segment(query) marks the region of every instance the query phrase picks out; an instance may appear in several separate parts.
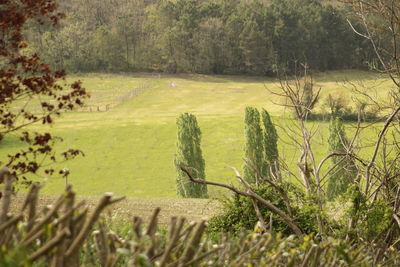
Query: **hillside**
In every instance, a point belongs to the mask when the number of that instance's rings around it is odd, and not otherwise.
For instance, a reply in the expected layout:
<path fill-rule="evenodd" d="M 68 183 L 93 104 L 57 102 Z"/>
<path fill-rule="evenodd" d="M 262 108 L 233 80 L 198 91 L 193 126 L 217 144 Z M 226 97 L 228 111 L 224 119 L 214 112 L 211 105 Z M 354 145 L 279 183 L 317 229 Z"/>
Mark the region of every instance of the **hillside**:
<path fill-rule="evenodd" d="M 279 144 L 281 156 L 285 157 L 287 164 L 293 168 L 297 157 L 297 151 L 283 131 L 292 126 L 289 113 L 281 106 L 275 105 L 282 101 L 270 92 L 278 89 L 278 81 L 257 77 L 199 75 L 184 74 L 176 75 L 139 74 L 92 74 L 69 76 L 70 80 L 80 79 L 92 95 L 87 107 L 82 110 L 63 115 L 51 129 L 53 133 L 63 138 L 64 142 L 58 145 L 59 149 L 72 147 L 82 149 L 87 156 L 63 163 L 60 167 L 68 167 L 71 172 L 69 179 L 77 193 L 85 195 L 97 195 L 107 191 L 112 191 L 119 195 L 139 197 L 175 197 L 175 170 L 173 165 L 176 137 L 176 117 L 183 112 L 190 112 L 197 115 L 202 132 L 202 146 L 206 164 L 207 179 L 229 183 L 235 181 L 233 173 L 227 166 L 234 166 L 240 170 L 243 163 L 243 125 L 244 108 L 249 105 L 267 109 L 273 116 L 281 139 Z M 351 101 L 351 83 L 373 84 L 379 97 L 385 97 L 390 82 L 380 78 L 377 74 L 355 71 L 319 73 L 315 78 L 317 87 L 322 87 L 321 102 L 317 108 L 321 108 L 328 94 L 342 94 Z M 315 145 L 318 155 L 322 155 L 326 152 L 327 122 L 313 123 L 321 130 L 318 134 Z M 65 181 L 57 175 L 47 180 L 44 192 L 53 194 L 61 192 L 65 185 Z M 20 144 L 11 137 L 2 141 L 1 152 L 3 159 L 8 152 L 17 150 Z M 211 198 L 221 194 L 211 187 Z M 32 128 L 39 131 L 48 130 L 39 125 Z M 375 133 L 370 129 L 367 135 Z M 350 123 L 347 131 L 352 131 Z"/>

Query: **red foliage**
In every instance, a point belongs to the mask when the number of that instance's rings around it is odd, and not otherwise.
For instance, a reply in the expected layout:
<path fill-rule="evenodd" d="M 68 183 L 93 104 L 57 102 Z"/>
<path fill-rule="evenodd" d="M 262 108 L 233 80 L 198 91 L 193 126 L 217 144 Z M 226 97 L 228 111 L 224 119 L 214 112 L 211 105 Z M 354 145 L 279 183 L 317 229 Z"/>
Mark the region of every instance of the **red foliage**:
<path fill-rule="evenodd" d="M 9 155 L 9 161 L 7 165 L 13 170 L 15 174 L 36 173 L 41 165 L 38 160 L 48 156 L 52 161 L 56 161 L 53 145 L 57 139 L 48 133 L 41 134 L 27 131 L 21 133 L 20 129 L 39 121 L 44 124 L 50 124 L 54 121 L 53 117 L 59 115 L 64 111 L 71 110 L 84 105 L 84 99 L 89 96 L 79 81 L 69 85 L 65 81 L 66 74 L 63 70 L 52 71 L 47 64 L 43 63 L 37 54 L 25 55 L 20 51 L 30 46 L 28 42 L 24 37 L 23 28 L 27 22 L 34 21 L 38 23 L 50 23 L 55 26 L 65 15 L 57 11 L 56 0 L 0 0 L 0 127 L 0 137 L 12 132 L 20 135 L 20 140 L 28 144 L 28 149 L 14 155 Z M 68 159 L 79 154 L 79 150 L 69 150 L 61 154 L 64 159 Z M 53 174 L 53 170 L 49 169 L 44 172 Z"/>

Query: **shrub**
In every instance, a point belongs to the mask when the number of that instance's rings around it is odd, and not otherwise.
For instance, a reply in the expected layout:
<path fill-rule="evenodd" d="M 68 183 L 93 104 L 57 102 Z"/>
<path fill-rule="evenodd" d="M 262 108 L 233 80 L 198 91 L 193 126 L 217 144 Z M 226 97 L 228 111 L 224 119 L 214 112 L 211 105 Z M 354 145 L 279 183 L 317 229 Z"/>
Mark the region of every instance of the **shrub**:
<path fill-rule="evenodd" d="M 368 108 L 368 104 L 364 102 L 358 102 L 355 110 L 349 105 L 346 97 L 342 93 L 335 97 L 329 94 L 322 105 L 322 108 L 320 112 L 314 112 L 308 115 L 308 119 L 317 121 L 320 120 L 328 120 L 332 118 L 339 118 L 344 121 L 357 121 L 361 118 L 361 121 L 374 121 L 378 120 L 378 111 Z M 360 111 L 360 116 L 358 115 Z"/>
<path fill-rule="evenodd" d="M 237 235 L 245 230 L 253 230 L 258 220 L 251 199 L 247 197 L 234 194 L 231 198 L 226 198 L 221 200 L 224 208 L 224 212 L 211 218 L 209 222 L 208 233 L 213 234 L 221 232 Z M 284 184 L 285 191 L 290 193 L 288 196 L 291 200 L 293 216 L 300 227 L 308 233 L 317 232 L 317 224 L 315 215 L 316 208 L 310 205 L 308 201 L 303 201 L 305 198 L 304 193 L 296 187 L 290 184 Z M 287 212 L 286 206 L 280 195 L 270 185 L 262 184 L 256 188 L 255 193 L 269 201 L 280 209 Z M 286 236 L 294 233 L 281 218 L 268 210 L 264 205 L 258 205 L 265 221 L 268 222 L 272 213 L 272 226 L 273 232 L 280 232 Z"/>
<path fill-rule="evenodd" d="M 392 210 L 386 201 L 379 200 L 373 201 L 367 200 L 357 185 L 351 185 L 343 195 L 336 200 L 336 201 L 341 208 L 342 212 L 337 221 L 337 232 L 336 236 L 342 238 L 346 235 L 357 236 L 363 240 L 372 241 L 378 237 L 383 232 L 388 229 L 392 221 Z M 349 225 L 349 218 L 353 218 L 353 223 L 356 227 Z"/>
<path fill-rule="evenodd" d="M 357 170 L 354 163 L 351 158 L 346 158 L 333 156 L 331 159 L 331 164 L 333 169 L 332 173 L 334 174 L 329 177 L 327 189 L 327 196 L 330 201 L 342 193 L 346 192 L 348 185 L 353 182 L 357 173 Z M 330 124 L 329 131 L 330 129 L 330 134 L 328 142 L 329 144 L 329 152 L 346 153 L 348 148 L 349 141 L 346 136 L 343 123 L 339 118 L 332 118 Z"/>

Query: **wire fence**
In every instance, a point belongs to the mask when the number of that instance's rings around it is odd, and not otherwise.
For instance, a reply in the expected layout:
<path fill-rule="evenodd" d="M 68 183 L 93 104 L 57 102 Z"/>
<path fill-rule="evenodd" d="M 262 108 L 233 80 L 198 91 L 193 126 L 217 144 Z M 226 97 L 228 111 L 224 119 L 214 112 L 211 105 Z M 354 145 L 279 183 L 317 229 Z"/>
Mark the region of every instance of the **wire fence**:
<path fill-rule="evenodd" d="M 80 111 L 89 112 L 104 112 L 108 111 L 114 107 L 127 101 L 140 95 L 148 89 L 154 86 L 161 77 L 161 75 L 159 74 L 154 76 L 142 83 L 136 86 L 131 90 L 128 91 L 121 95 L 117 96 L 114 97 L 109 103 L 97 104 L 93 105 L 93 104 L 86 105 L 80 109 Z"/>

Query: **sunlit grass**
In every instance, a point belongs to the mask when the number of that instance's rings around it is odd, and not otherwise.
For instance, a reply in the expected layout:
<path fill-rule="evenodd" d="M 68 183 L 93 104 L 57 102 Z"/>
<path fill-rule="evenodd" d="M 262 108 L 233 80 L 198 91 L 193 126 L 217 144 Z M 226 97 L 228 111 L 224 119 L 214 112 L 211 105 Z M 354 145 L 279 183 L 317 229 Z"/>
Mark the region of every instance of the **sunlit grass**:
<path fill-rule="evenodd" d="M 290 145 L 291 141 L 284 133 L 287 129 L 294 129 L 293 121 L 289 119 L 292 113 L 275 104 L 283 101 L 270 92 L 278 90 L 277 80 L 257 77 L 193 75 L 182 75 L 170 76 L 154 74 L 89 74 L 77 76 L 70 76 L 69 81 L 80 79 L 92 95 L 87 105 L 94 107 L 90 113 L 87 109 L 63 115 L 49 130 L 56 135 L 63 137 L 64 142 L 58 145 L 56 149 L 77 148 L 82 149 L 86 156 L 64 163 L 60 167 L 68 167 L 71 171 L 70 180 L 78 194 L 95 195 L 110 191 L 130 196 L 147 197 L 175 197 L 175 172 L 173 161 L 175 150 L 176 134 L 175 119 L 181 112 L 190 112 L 197 115 L 202 132 L 202 145 L 206 166 L 207 179 L 229 183 L 235 182 L 233 172 L 227 166 L 233 166 L 241 170 L 243 163 L 244 136 L 243 131 L 244 107 L 251 106 L 267 109 L 273 116 L 273 120 L 278 126 L 280 153 L 289 167 L 294 170 L 299 151 L 297 147 Z M 390 82 L 375 74 L 356 71 L 335 72 L 321 73 L 315 76 L 316 86 L 322 88 L 320 108 L 328 93 L 346 95 L 351 103 L 351 87 L 356 84 L 374 88 L 369 90 L 378 97 L 385 98 L 390 87 Z M 317 129 L 313 148 L 319 160 L 327 153 L 328 122 L 310 122 L 308 126 Z M 65 180 L 56 176 L 48 180 L 43 192 L 50 193 L 59 193 L 65 185 Z M 11 137 L 0 144 L 1 155 L 4 160 L 7 154 L 21 148 L 15 139 Z M 146 88 L 143 92 L 132 98 L 120 98 L 136 88 Z M 366 141 L 376 134 L 372 129 L 362 135 Z M 45 131 L 49 128 L 38 125 L 32 127 L 39 131 Z M 211 188 L 211 196 L 220 195 L 216 188 Z M 349 134 L 353 131 L 350 124 L 347 124 Z M 103 111 L 108 104 L 109 111 Z"/>

